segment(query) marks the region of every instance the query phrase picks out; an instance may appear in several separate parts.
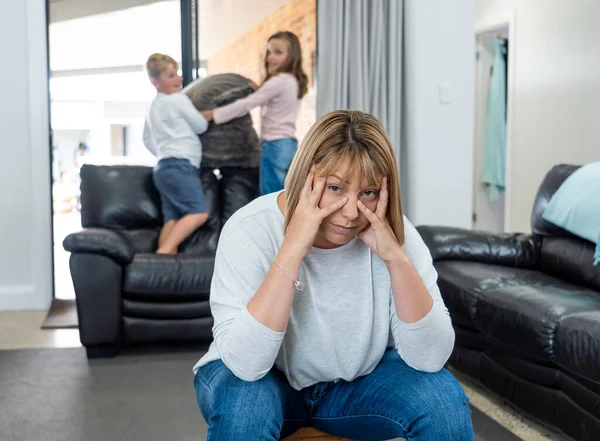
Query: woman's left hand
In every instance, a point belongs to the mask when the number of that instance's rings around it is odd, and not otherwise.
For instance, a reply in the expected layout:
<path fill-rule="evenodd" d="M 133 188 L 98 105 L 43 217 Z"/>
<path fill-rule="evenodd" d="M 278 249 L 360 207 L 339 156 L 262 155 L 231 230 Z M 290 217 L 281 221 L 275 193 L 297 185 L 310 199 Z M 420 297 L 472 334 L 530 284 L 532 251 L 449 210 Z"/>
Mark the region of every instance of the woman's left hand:
<path fill-rule="evenodd" d="M 360 200 L 358 203 L 358 209 L 362 212 L 369 222 L 369 225 L 358 234 L 359 238 L 375 253 L 387 264 L 394 262 L 405 257 L 404 251 L 396 238 L 386 217 L 388 202 L 387 177 L 383 177 L 380 187 L 379 198 L 375 213 L 366 207 Z"/>

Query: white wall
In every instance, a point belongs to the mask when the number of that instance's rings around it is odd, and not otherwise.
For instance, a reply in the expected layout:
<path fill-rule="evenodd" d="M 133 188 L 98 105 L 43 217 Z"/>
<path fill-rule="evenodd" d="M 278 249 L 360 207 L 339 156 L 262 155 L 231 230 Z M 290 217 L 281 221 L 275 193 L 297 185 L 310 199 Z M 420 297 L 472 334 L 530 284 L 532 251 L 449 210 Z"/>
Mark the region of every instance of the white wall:
<path fill-rule="evenodd" d="M 11 43 L 3 45 L 3 57 L 11 62 L 0 70 L 0 84 L 4 85 L 0 105 L 0 155 L 3 159 L 0 163 L 0 187 L 2 191 L 0 203 L 0 309 L 40 309 L 48 307 L 51 299 L 52 287 L 51 271 L 50 168 L 48 135 L 45 18 L 45 0 L 22 0 L 3 3 L 0 19 L 0 41 Z"/>
<path fill-rule="evenodd" d="M 475 17 L 475 0 L 462 0 L 458 3 L 445 0 L 405 0 L 404 65 L 405 102 L 403 123 L 404 141 L 401 156 L 404 199 L 407 216 L 415 224 L 438 224 L 470 228 L 472 213 L 474 98 L 475 43 L 473 30 Z M 439 85 L 448 85 L 451 101 L 447 104 L 439 103 Z"/>
<path fill-rule="evenodd" d="M 600 100 L 600 53 L 598 49 L 600 38 L 600 2 L 593 0 L 477 0 L 477 18 L 478 22 L 513 13 L 515 22 L 515 41 L 510 43 L 509 49 L 514 51 L 514 64 L 513 101 L 514 109 L 511 172 L 507 177 L 507 186 L 511 186 L 513 196 L 506 206 L 510 217 L 509 228 L 514 231 L 529 231 L 531 210 L 537 190 L 546 172 L 554 165 L 560 163 L 582 164 L 600 160 L 599 104 Z"/>
<path fill-rule="evenodd" d="M 153 164 L 156 160 L 155 156 L 145 147 L 143 140 L 143 132 L 144 122 L 143 120 L 133 123 L 127 125 L 127 143 L 126 148 L 128 157 L 134 158 L 139 161 L 140 164 Z"/>

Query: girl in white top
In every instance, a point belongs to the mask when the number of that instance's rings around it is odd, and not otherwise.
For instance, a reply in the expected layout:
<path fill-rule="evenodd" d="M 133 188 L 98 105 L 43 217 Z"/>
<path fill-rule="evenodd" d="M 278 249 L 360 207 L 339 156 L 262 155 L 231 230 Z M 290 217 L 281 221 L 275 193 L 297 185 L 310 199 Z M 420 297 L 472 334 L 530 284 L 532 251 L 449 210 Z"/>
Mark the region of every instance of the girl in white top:
<path fill-rule="evenodd" d="M 458 382 L 443 368 L 454 346 L 454 331 L 436 283 L 437 276 L 428 250 L 415 228 L 402 216 L 398 171 L 390 141 L 381 124 L 372 116 L 356 111 L 338 111 L 325 115 L 310 129 L 291 166 L 284 191 L 260 197 L 234 214 L 225 225 L 218 244 L 210 298 L 214 340 L 208 352 L 195 366 L 198 404 L 209 425 L 208 440 L 279 440 L 308 424 L 330 434 L 357 440 L 380 440 L 398 437 L 414 440 L 473 440 L 468 401 Z"/>

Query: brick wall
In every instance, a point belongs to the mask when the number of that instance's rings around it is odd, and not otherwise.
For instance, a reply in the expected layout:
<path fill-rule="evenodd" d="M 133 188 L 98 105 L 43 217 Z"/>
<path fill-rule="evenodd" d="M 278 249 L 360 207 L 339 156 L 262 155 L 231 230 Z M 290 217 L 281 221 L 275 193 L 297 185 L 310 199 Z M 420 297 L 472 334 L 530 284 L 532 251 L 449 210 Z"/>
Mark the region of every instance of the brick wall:
<path fill-rule="evenodd" d="M 287 4 L 257 25 L 230 45 L 224 48 L 218 53 L 206 60 L 206 67 L 209 74 L 226 73 L 233 72 L 247 77 L 260 84 L 263 76 L 262 69 L 267 39 L 276 32 L 286 30 L 295 33 L 299 38 L 302 50 L 304 70 L 309 78 L 309 91 L 303 99 L 297 125 L 296 135 L 300 142 L 311 125 L 315 122 L 316 116 L 314 81 L 314 63 L 316 47 L 316 0 L 290 0 Z M 260 121 L 260 109 L 256 109 L 252 113 L 255 127 L 259 133 Z"/>

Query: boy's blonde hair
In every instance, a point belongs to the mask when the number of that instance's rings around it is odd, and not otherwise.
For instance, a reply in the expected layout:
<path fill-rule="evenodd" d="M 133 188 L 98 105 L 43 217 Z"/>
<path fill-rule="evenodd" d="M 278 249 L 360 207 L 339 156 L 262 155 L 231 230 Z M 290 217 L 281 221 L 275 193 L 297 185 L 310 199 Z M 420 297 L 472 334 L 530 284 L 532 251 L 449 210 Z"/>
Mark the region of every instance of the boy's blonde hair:
<path fill-rule="evenodd" d="M 172 63 L 175 67 L 176 70 L 178 68 L 178 64 L 173 58 L 168 55 L 159 53 L 153 53 L 148 59 L 146 63 L 146 68 L 149 78 L 159 78 L 160 74 Z"/>
<path fill-rule="evenodd" d="M 305 137 L 293 160 L 285 181 L 286 199 L 286 209 L 284 227 L 286 229 L 298 204 L 301 193 L 313 164 L 316 165 L 315 176 L 328 176 L 337 167 L 347 165 L 347 175 L 359 174 L 361 180 L 366 178 L 368 185 L 379 187 L 381 177 L 387 177 L 388 203 L 386 217 L 399 243 L 404 244 L 404 227 L 397 164 L 390 140 L 383 126 L 374 116 L 359 111 L 339 110 L 326 114 L 315 123 Z M 349 180 L 344 175 L 342 180 Z"/>

